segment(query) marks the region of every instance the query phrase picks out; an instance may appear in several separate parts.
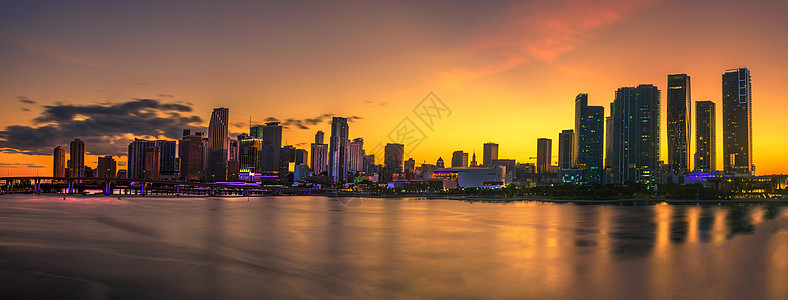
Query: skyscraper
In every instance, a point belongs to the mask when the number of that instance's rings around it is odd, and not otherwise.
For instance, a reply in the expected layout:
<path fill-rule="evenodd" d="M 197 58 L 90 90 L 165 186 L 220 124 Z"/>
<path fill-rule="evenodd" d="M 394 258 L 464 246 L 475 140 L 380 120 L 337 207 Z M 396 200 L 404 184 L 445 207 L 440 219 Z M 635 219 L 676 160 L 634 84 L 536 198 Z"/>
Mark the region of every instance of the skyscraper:
<path fill-rule="evenodd" d="M 330 137 L 328 171 L 334 182 L 345 182 L 347 179 L 348 161 L 347 156 L 349 139 L 348 141 L 349 130 L 347 118 L 339 117 L 333 117 L 331 125 L 331 133 Z"/>
<path fill-rule="evenodd" d="M 563 130 L 559 135 L 558 165 L 560 169 L 570 169 L 574 166 L 572 162 L 573 154 L 574 130 L 568 129 L 570 130 Z"/>
<path fill-rule="evenodd" d="M 204 138 L 204 133 L 198 132 L 192 135 L 190 131 L 186 132 L 183 133 L 186 134 L 179 142 L 179 157 L 181 161 L 180 166 L 180 178 L 190 181 L 199 181 L 200 179 L 203 161 L 203 154 L 202 141 Z M 131 164 L 129 160 L 129 162 L 129 167 Z"/>
<path fill-rule="evenodd" d="M 280 171 L 281 167 L 281 163 L 282 133 L 282 127 L 279 122 L 267 122 L 262 130 L 263 147 L 262 152 L 262 167 L 263 171 Z"/>
<path fill-rule="evenodd" d="M 62 146 L 58 146 L 54 148 L 54 154 L 53 173 L 53 177 L 65 177 L 65 150 Z"/>
<path fill-rule="evenodd" d="M 462 151 L 454 151 L 452 155 L 451 168 L 457 167 L 468 167 L 468 153 L 466 153 Z"/>
<path fill-rule="evenodd" d="M 144 174 L 143 178 L 150 180 L 159 180 L 161 172 L 160 170 L 161 156 L 161 148 L 155 146 L 150 146 L 144 149 Z"/>
<path fill-rule="evenodd" d="M 144 179 L 146 174 L 145 173 L 145 151 L 147 148 L 155 146 L 155 141 L 138 139 L 137 137 L 133 142 L 129 144 L 128 149 L 127 175 L 129 179 Z"/>
<path fill-rule="evenodd" d="M 746 68 L 727 70 L 722 77 L 723 139 L 723 152 L 724 172 L 736 174 L 752 174 L 753 170 L 752 147 L 752 96 L 750 76 L 750 71 Z"/>
<path fill-rule="evenodd" d="M 611 104 L 611 116 L 605 117 L 605 132 L 607 133 L 605 136 L 605 152 L 604 165 L 605 169 L 611 169 L 613 165 L 613 148 L 614 138 L 613 140 L 614 119 L 612 116 L 615 110 L 612 102 Z"/>
<path fill-rule="evenodd" d="M 394 172 L 403 172 L 404 152 L 404 145 L 396 143 L 389 143 L 385 146 L 384 161 L 384 165 L 389 171 Z"/>
<path fill-rule="evenodd" d="M 116 166 L 117 166 L 116 162 L 112 156 L 98 157 L 97 170 L 96 177 L 101 178 L 114 178 L 116 174 Z"/>
<path fill-rule="evenodd" d="M 239 146 L 239 172 L 258 173 L 262 170 L 262 164 L 261 157 L 262 159 L 263 139 L 261 138 L 255 138 L 245 134 L 242 134 L 237 137 Z"/>
<path fill-rule="evenodd" d="M 580 182 L 584 184 L 601 184 L 603 171 L 604 125 L 604 107 L 600 106 L 588 106 L 588 94 L 579 94 L 575 100 L 575 125 L 573 149 L 573 164 L 575 168 L 583 170 Z"/>
<path fill-rule="evenodd" d="M 154 145 L 160 149 L 160 163 L 159 161 L 160 169 L 160 175 L 164 175 L 168 176 L 173 177 L 179 173 L 176 165 L 177 161 L 176 152 L 177 146 L 176 141 L 155 140 Z"/>
<path fill-rule="evenodd" d="M 620 184 L 631 182 L 638 182 L 650 186 L 659 182 L 659 141 L 660 91 L 654 85 L 640 85 L 636 87 L 623 87 L 617 90 L 611 114 L 614 119 L 613 138 L 613 179 L 615 183 Z"/>
<path fill-rule="evenodd" d="M 489 167 L 492 165 L 492 161 L 496 159 L 498 159 L 498 153 L 499 145 L 495 143 L 490 142 L 483 144 L 483 159 L 482 163 L 484 167 Z"/>
<path fill-rule="evenodd" d="M 690 76 L 683 74 L 670 74 L 668 78 L 667 103 L 666 111 L 667 117 L 668 166 L 671 172 L 679 177 L 689 173 L 691 110 Z"/>
<path fill-rule="evenodd" d="M 413 158 L 409 158 L 409 159 L 404 161 L 403 164 L 403 168 L 405 172 L 411 172 L 415 170 L 417 168 L 415 167 L 416 163 L 415 160 Z"/>
<path fill-rule="evenodd" d="M 209 175 L 208 180 L 213 182 L 218 181 L 225 181 L 227 178 L 228 138 L 228 132 L 229 108 L 215 108 L 212 113 L 208 129 L 209 161 Z"/>
<path fill-rule="evenodd" d="M 70 156 L 69 161 L 70 177 L 85 177 L 85 167 L 84 162 L 85 148 L 84 142 L 79 139 L 74 139 L 70 144 Z"/>
<path fill-rule="evenodd" d="M 541 174 L 550 172 L 552 149 L 552 140 L 545 138 L 539 138 L 537 141 L 537 173 Z"/>
<path fill-rule="evenodd" d="M 715 114 L 716 106 L 714 102 L 710 101 L 696 101 L 696 140 L 695 165 L 695 170 L 703 172 L 708 172 L 716 170 L 716 137 Z"/>
<path fill-rule="evenodd" d="M 324 132 L 322 131 L 317 131 L 315 135 L 315 143 L 318 144 L 324 144 Z"/>
<path fill-rule="evenodd" d="M 357 138 L 349 143 L 349 171 L 354 172 L 363 172 L 364 168 L 363 159 L 365 155 L 365 152 L 363 148 L 363 144 L 364 142 L 362 138 Z"/>

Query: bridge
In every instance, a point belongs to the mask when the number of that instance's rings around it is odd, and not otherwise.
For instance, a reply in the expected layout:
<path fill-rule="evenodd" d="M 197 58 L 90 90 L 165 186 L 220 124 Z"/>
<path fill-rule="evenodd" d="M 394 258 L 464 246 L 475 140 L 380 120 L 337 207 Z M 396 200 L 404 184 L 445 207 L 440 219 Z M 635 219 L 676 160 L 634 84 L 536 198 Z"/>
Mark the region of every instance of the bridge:
<path fill-rule="evenodd" d="M 87 189 L 101 189 L 105 195 L 120 194 L 153 195 L 198 195 L 211 196 L 234 195 L 242 196 L 263 195 L 278 195 L 282 194 L 299 195 L 309 194 L 313 193 L 313 188 L 291 187 L 276 185 L 269 186 L 252 183 L 225 183 L 138 179 L 114 178 L 79 177 L 18 176 L 20 177 L 0 177 L 0 183 L 5 183 L 3 192 L 7 193 L 20 192 L 27 192 L 42 193 L 42 184 L 47 185 L 50 192 L 70 194 L 74 194 Z M 21 182 L 31 183 L 22 187 Z"/>

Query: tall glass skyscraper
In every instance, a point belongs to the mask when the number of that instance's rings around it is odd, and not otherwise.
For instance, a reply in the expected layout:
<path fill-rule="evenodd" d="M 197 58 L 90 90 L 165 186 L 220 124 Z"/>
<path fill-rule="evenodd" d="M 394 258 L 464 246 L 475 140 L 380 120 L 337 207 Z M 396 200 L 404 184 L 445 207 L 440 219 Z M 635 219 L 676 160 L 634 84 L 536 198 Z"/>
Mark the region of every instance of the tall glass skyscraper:
<path fill-rule="evenodd" d="M 85 147 L 84 142 L 79 139 L 75 139 L 70 143 L 70 147 L 69 170 L 70 170 L 69 177 L 85 177 L 85 167 L 84 163 Z"/>
<path fill-rule="evenodd" d="M 600 106 L 588 106 L 588 95 L 581 93 L 575 98 L 575 124 L 573 148 L 573 167 L 579 169 L 584 170 L 582 178 L 580 182 L 584 184 L 601 184 L 603 183 L 604 129 L 605 125 L 604 120 L 604 107 Z"/>
<path fill-rule="evenodd" d="M 723 152 L 724 172 L 736 174 L 752 174 L 753 170 L 752 147 L 752 99 L 750 71 L 746 68 L 726 70 L 722 77 L 723 135 Z"/>
<path fill-rule="evenodd" d="M 62 146 L 58 146 L 54 148 L 53 177 L 65 177 L 65 150 Z"/>
<path fill-rule="evenodd" d="M 668 166 L 671 172 L 679 177 L 689 173 L 691 113 L 690 75 L 685 74 L 670 74 L 668 78 L 667 103 L 666 111 L 667 117 Z"/>
<path fill-rule="evenodd" d="M 621 184 L 636 182 L 650 186 L 660 182 L 659 173 L 659 156 L 660 90 L 654 85 L 640 85 L 636 87 L 622 87 L 616 91 L 612 115 L 614 119 L 613 132 L 608 134 L 613 134 L 612 167 L 614 183 Z"/>
<path fill-rule="evenodd" d="M 209 157 L 209 176 L 208 181 L 224 181 L 227 179 L 228 137 L 229 108 L 215 108 L 212 113 L 211 119 L 209 124 L 208 133 Z"/>
<path fill-rule="evenodd" d="M 715 124 L 716 120 L 715 115 L 716 106 L 714 102 L 710 101 L 696 101 L 696 137 L 695 170 L 703 172 L 707 172 L 716 170 L 716 128 Z"/>
<path fill-rule="evenodd" d="M 329 174 L 334 182 L 338 183 L 347 181 L 348 161 L 349 126 L 348 128 L 347 118 L 339 117 L 333 117 L 331 125 L 331 131 L 329 149 L 329 157 L 328 168 Z"/>
<path fill-rule="evenodd" d="M 282 137 L 282 127 L 279 122 L 268 122 L 262 129 L 262 161 L 262 171 L 275 171 L 279 172 L 282 164 L 281 159 Z"/>

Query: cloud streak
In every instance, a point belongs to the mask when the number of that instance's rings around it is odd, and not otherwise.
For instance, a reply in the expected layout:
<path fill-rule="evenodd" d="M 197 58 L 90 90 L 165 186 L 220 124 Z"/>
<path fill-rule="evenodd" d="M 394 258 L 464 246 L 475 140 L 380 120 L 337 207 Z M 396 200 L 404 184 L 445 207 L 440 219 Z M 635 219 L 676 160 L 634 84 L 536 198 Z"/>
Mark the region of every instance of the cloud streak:
<path fill-rule="evenodd" d="M 11 125 L 0 131 L 0 152 L 42 155 L 51 155 L 54 147 L 58 145 L 66 146 L 75 138 L 80 138 L 86 143 L 85 149 L 88 154 L 125 156 L 128 144 L 134 137 L 176 139 L 180 137 L 183 128 L 201 127 L 202 119 L 191 114 L 192 106 L 181 103 L 167 102 L 151 99 L 134 99 L 125 102 L 84 105 L 59 104 L 44 106 L 40 115 L 33 119 L 33 126 Z"/>
<path fill-rule="evenodd" d="M 445 89 L 454 89 L 474 80 L 513 69 L 532 61 L 542 61 L 551 62 L 563 54 L 575 50 L 585 42 L 596 37 L 601 30 L 621 21 L 627 15 L 645 8 L 663 0 L 560 0 L 558 1 L 539 1 L 527 3 L 513 7 L 509 16 L 504 17 L 504 21 L 480 30 L 479 38 L 473 40 L 456 51 L 470 61 L 486 61 L 478 65 L 456 67 L 436 72 L 429 82 Z"/>

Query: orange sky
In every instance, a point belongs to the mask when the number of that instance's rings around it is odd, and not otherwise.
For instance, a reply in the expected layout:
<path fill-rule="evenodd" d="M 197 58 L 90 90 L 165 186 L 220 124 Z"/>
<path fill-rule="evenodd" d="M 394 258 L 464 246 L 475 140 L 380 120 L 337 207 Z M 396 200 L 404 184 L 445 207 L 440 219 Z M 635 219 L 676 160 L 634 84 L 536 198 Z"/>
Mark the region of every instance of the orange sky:
<path fill-rule="evenodd" d="M 327 114 L 362 117 L 349 125 L 351 138 L 364 137 L 368 153 L 378 144 L 390 141 L 387 136 L 406 116 L 420 124 L 411 110 L 431 91 L 451 109 L 452 115 L 436 122 L 433 130 L 422 128 L 427 138 L 415 148 L 405 144 L 407 156 L 433 164 L 440 155 L 447 161 L 452 151 L 481 152 L 484 141 L 500 143 L 500 157 L 528 163 L 536 153 L 536 138 L 554 138 L 554 155 L 558 148 L 557 137 L 560 130 L 573 128 L 573 101 L 577 93 L 589 93 L 589 104 L 605 106 L 606 116 L 616 88 L 646 83 L 660 87 L 664 104 L 668 73 L 687 73 L 692 77 L 692 99 L 717 102 L 717 169 L 722 167 L 721 75 L 726 69 L 746 66 L 751 70 L 753 91 L 753 148 L 757 174 L 788 173 L 788 161 L 781 152 L 788 147 L 784 132 L 788 107 L 779 90 L 785 79 L 788 20 L 783 17 L 788 4 L 771 1 L 751 1 L 744 5 L 734 1 L 559 1 L 467 3 L 463 2 L 407 3 L 327 2 L 310 6 L 281 3 L 271 4 L 241 1 L 184 5 L 152 3 L 107 4 L 54 2 L 41 7 L 19 2 L 0 13 L 0 96 L 4 108 L 0 113 L 0 129 L 15 125 L 31 127 L 30 139 L 39 138 L 43 124 L 33 122 L 47 107 L 105 105 L 143 98 L 189 105 L 206 127 L 212 107 L 229 106 L 234 133 L 246 131 L 250 117 L 257 124 L 270 117 L 304 119 Z M 7 153 L 0 153 L 0 175 L 51 175 L 51 156 Z M 292 125 L 283 135 L 288 144 L 310 143 L 316 130 L 330 131 L 326 122 L 302 130 Z M 51 141 L 46 147 L 64 146 L 73 136 Z M 126 144 L 131 134 L 106 137 Z M 666 159 L 663 103 L 662 158 Z M 95 156 L 85 160 L 90 167 L 95 166 Z M 87 142 L 85 150 L 97 149 Z"/>

